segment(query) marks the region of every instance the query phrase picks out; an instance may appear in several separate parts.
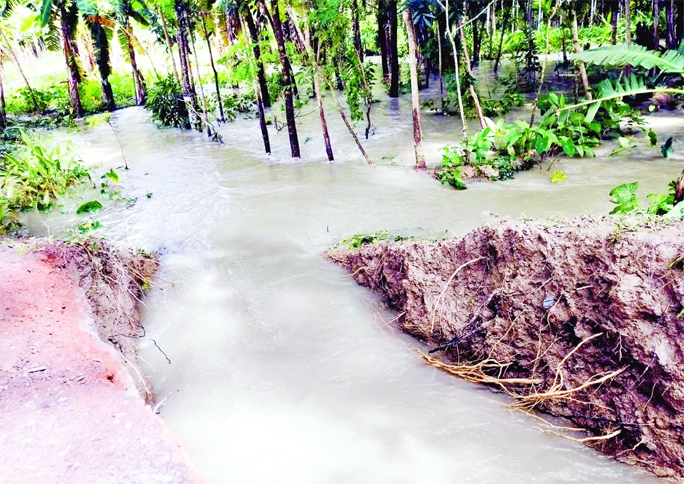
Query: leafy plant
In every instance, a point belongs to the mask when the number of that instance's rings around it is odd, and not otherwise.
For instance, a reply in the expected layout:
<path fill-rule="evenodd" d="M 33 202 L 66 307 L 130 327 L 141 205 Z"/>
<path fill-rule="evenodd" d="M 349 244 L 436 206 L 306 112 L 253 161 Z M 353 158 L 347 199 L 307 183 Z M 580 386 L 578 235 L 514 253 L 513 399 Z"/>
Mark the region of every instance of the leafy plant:
<path fill-rule="evenodd" d="M 103 207 L 101 203 L 97 200 L 93 200 L 84 203 L 80 205 L 77 209 L 76 213 L 79 214 L 95 212 Z"/>
<path fill-rule="evenodd" d="M 623 184 L 612 189 L 609 195 L 612 197 L 611 202 L 617 206 L 609 214 L 624 214 L 639 209 L 640 205 L 640 201 L 636 195 L 639 185 L 638 181 L 633 183 Z"/>
<path fill-rule="evenodd" d="M 163 78 L 159 76 L 156 81 L 148 90 L 148 98 L 144 107 L 151 112 L 151 117 L 154 122 L 161 126 L 183 128 L 190 129 L 190 124 L 188 111 L 183 98 L 181 87 L 172 74 L 170 74 Z"/>
<path fill-rule="evenodd" d="M 69 144 L 59 144 L 50 148 L 46 142 L 32 138 L 22 131 L 21 136 L 23 143 L 15 152 L 6 153 L 0 163 L 0 196 L 6 199 L 10 208 L 17 210 L 36 208 L 42 210 L 50 208 L 56 199 L 64 194 L 72 187 L 90 178 L 90 173 L 77 159 Z"/>

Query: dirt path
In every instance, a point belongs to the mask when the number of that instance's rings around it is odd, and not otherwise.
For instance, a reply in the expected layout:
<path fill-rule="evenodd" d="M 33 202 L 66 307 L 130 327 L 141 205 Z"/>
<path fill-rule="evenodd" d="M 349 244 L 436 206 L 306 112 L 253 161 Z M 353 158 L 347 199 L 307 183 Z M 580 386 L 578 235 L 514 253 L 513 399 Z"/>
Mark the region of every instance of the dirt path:
<path fill-rule="evenodd" d="M 0 456 L 0 483 L 155 483 L 159 482 L 188 483 L 202 482 L 190 464 L 184 451 L 171 437 L 163 422 L 142 400 L 130 374 L 124 369 L 117 351 L 101 341 L 95 332 L 90 307 L 82 289 L 73 283 L 69 274 L 51 263 L 49 258 L 39 252 L 18 253 L 16 248 L 0 246 Z"/>

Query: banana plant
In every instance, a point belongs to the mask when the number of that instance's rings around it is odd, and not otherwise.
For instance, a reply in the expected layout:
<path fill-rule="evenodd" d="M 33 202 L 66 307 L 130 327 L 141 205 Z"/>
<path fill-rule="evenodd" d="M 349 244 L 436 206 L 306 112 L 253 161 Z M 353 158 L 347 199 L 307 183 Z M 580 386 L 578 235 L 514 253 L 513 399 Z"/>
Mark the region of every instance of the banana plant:
<path fill-rule="evenodd" d="M 69 93 L 74 114 L 78 117 L 82 117 L 84 113 L 79 92 L 79 85 L 82 79 L 82 70 L 78 56 L 78 49 L 75 37 L 75 32 L 79 17 L 78 14 L 78 8 L 75 0 L 43 0 L 40 9 L 40 16 L 42 25 L 58 24 L 61 32 L 62 50 L 64 54 L 67 68 L 67 76 Z"/>
<path fill-rule="evenodd" d="M 559 114 L 564 111 L 575 110 L 585 106 L 589 106 L 585 118 L 586 122 L 592 122 L 602 103 L 606 101 L 639 95 L 639 94 L 658 93 L 684 94 L 684 89 L 678 88 L 670 88 L 662 86 L 656 87 L 649 87 L 642 77 L 633 74 L 614 81 L 607 79 L 602 81 L 597 85 L 597 89 L 599 96 L 593 100 L 589 100 L 568 106 L 558 107 L 555 112 Z"/>

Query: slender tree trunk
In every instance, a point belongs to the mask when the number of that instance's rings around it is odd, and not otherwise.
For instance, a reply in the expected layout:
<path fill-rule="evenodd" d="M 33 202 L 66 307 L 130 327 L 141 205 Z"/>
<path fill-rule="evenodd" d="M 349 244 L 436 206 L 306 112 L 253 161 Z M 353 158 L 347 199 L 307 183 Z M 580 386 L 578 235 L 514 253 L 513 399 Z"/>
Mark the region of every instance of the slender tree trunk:
<path fill-rule="evenodd" d="M 395 98 L 399 96 L 399 78 L 400 74 L 398 53 L 397 32 L 398 21 L 397 16 L 397 0 L 388 0 L 389 9 L 390 31 L 390 64 L 391 72 L 389 96 Z"/>
<path fill-rule="evenodd" d="M 660 47 L 659 24 L 660 13 L 659 0 L 652 0 L 653 14 L 653 50 L 659 51 Z"/>
<path fill-rule="evenodd" d="M 495 62 L 494 69 L 495 74 L 498 74 L 498 70 L 502 53 L 503 43 L 507 28 L 511 15 L 511 10 L 510 8 L 504 11 L 503 23 L 501 31 L 501 35 L 500 39 L 496 58 Z"/>
<path fill-rule="evenodd" d="M 673 50 L 677 48 L 677 44 L 675 32 L 674 15 L 674 0 L 669 0 L 667 7 L 666 15 L 667 21 L 667 48 Z"/>
<path fill-rule="evenodd" d="M 307 51 L 313 65 L 313 75 L 314 89 L 318 107 L 323 137 L 327 156 L 329 161 L 334 161 L 334 157 L 331 144 L 325 113 L 322 94 L 320 67 L 319 68 L 320 56 L 320 44 L 318 47 L 315 56 L 311 45 L 310 32 L 308 32 L 304 40 Z"/>
<path fill-rule="evenodd" d="M 440 26 L 439 22 L 435 22 L 437 33 L 436 38 L 437 36 L 438 50 L 438 55 L 440 87 L 440 99 L 443 104 L 443 66 L 442 51 L 443 53 L 442 46 L 442 36 L 440 30 Z"/>
<path fill-rule="evenodd" d="M 387 23 L 386 4 L 385 0 L 380 0 L 378 5 L 377 20 L 378 27 L 377 40 L 380 50 L 381 62 L 383 78 L 388 78 L 389 72 L 387 41 L 386 28 Z"/>
<path fill-rule="evenodd" d="M 133 45 L 132 38 L 133 36 L 129 20 L 127 17 L 123 27 L 122 25 L 126 39 L 130 64 L 132 69 L 135 88 L 136 100 L 136 104 L 140 106 L 145 104 L 147 97 L 146 87 L 143 75 L 138 68 L 135 51 Z"/>
<path fill-rule="evenodd" d="M 678 46 L 684 36 L 684 2 L 678 0 L 677 5 L 675 25 L 675 47 L 679 47 Z"/>
<path fill-rule="evenodd" d="M 267 154 L 271 154 L 270 140 L 268 132 L 264 109 L 264 104 L 262 100 L 261 89 L 259 83 L 255 80 L 254 85 L 255 95 L 257 103 L 257 107 L 258 111 L 260 128 L 264 145 L 265 151 Z"/>
<path fill-rule="evenodd" d="M 612 37 L 611 41 L 612 45 L 617 45 L 617 37 L 618 19 L 620 10 L 619 7 L 619 0 L 611 0 L 613 5 L 611 24 L 612 22 Z"/>
<path fill-rule="evenodd" d="M 6 130 L 7 126 L 6 103 L 5 101 L 4 90 L 3 76 L 4 74 L 2 62 L 2 58 L 0 55 L 0 135 Z"/>
<path fill-rule="evenodd" d="M 454 62 L 454 67 L 457 96 L 459 106 L 459 110 L 462 123 L 462 131 L 464 141 L 467 137 L 467 125 L 464 112 L 461 87 L 460 82 L 460 71 L 456 43 L 453 31 L 451 26 L 449 12 L 449 1 L 445 2 L 446 29 L 447 35 L 451 43 Z"/>
<path fill-rule="evenodd" d="M 199 63 L 195 41 L 195 34 L 191 30 L 190 37 L 192 50 L 195 58 L 195 69 L 197 73 L 197 83 L 199 86 L 200 98 L 202 102 L 202 106 L 204 119 L 204 123 L 206 127 L 208 136 L 211 137 L 212 133 L 211 131 L 211 127 L 207 121 L 209 120 L 207 118 L 208 114 L 207 103 L 202 80 L 199 68 Z"/>
<path fill-rule="evenodd" d="M 354 45 L 358 55 L 359 59 L 363 62 L 364 56 L 361 38 L 360 26 L 359 19 L 359 15 L 358 0 L 352 0 L 352 6 L 351 6 L 353 22 L 353 35 Z"/>
<path fill-rule="evenodd" d="M 79 92 L 79 88 L 80 74 L 78 70 L 78 65 L 75 57 L 73 33 L 69 25 L 66 8 L 63 5 L 60 9 L 60 22 L 62 38 L 62 48 L 67 68 L 67 80 L 69 93 L 75 116 L 81 118 L 84 114 Z"/>
<path fill-rule="evenodd" d="M 624 0 L 625 12 L 626 31 L 625 34 L 625 43 L 630 46 L 631 42 L 631 0 Z"/>
<path fill-rule="evenodd" d="M 535 116 L 541 94 L 546 76 L 546 68 L 550 45 L 550 40 L 551 22 L 555 16 L 562 1 L 563 0 L 556 0 L 555 5 L 547 20 L 546 31 L 546 38 L 544 56 L 544 60 L 542 63 L 541 74 L 534 102 L 533 103 L 530 121 L 530 126 L 534 125 Z"/>
<path fill-rule="evenodd" d="M 172 66 L 175 79 L 180 85 L 180 80 L 173 52 L 171 39 L 169 35 L 165 18 L 163 12 L 159 6 L 157 10 L 161 23 L 165 38 L 167 48 L 170 58 Z"/>
<path fill-rule="evenodd" d="M 196 114 L 198 110 L 197 101 L 197 97 L 192 76 L 190 64 L 188 39 L 187 38 L 189 27 L 187 15 L 188 14 L 189 6 L 185 0 L 177 0 L 174 6 L 177 19 L 179 26 L 177 37 L 177 41 L 179 48 L 179 55 L 184 101 L 189 108 L 188 110 L 191 124 L 195 126 L 196 129 L 201 131 L 202 127 L 201 121 Z"/>
<path fill-rule="evenodd" d="M 479 65 L 481 45 L 481 38 L 479 25 L 479 21 L 476 20 L 471 23 L 472 27 L 473 37 L 473 53 L 472 64 L 468 63 L 471 69 Z M 467 47 L 464 43 L 464 51 L 467 51 Z"/>
<path fill-rule="evenodd" d="M 278 0 L 271 0 L 273 14 L 272 19 L 279 56 L 282 68 L 283 87 L 285 92 L 285 107 L 288 130 L 290 141 L 291 153 L 293 158 L 300 158 L 300 150 L 295 117 L 290 63 L 286 53 L 278 4 Z"/>
<path fill-rule="evenodd" d="M 271 101 L 268 89 L 263 62 L 261 56 L 261 51 L 259 45 L 259 34 L 250 10 L 247 8 L 244 12 L 244 18 L 247 24 L 253 48 L 252 48 L 257 68 L 257 76 L 263 101 L 264 107 L 271 107 Z"/>
<path fill-rule="evenodd" d="M 202 16 L 202 25 L 203 31 L 207 45 L 210 60 L 210 64 L 213 72 L 216 93 L 220 116 L 220 120 L 225 122 L 225 118 L 221 95 L 220 90 L 218 74 L 215 65 L 211 45 L 211 43 L 206 26 L 206 22 L 204 16 Z"/>
<path fill-rule="evenodd" d="M 483 113 L 477 92 L 474 85 L 471 84 L 469 87 L 469 91 L 474 103 L 480 126 L 483 130 L 486 126 L 486 122 L 485 124 Z M 463 49 L 465 61 L 464 64 L 466 71 L 470 77 L 473 77 L 469 55 L 468 48 L 463 28 L 459 24 L 459 28 L 461 40 L 461 45 Z"/>
<path fill-rule="evenodd" d="M 414 148 L 416 160 L 415 169 L 420 170 L 426 169 L 426 165 L 422 143 L 422 127 L 421 112 L 417 65 L 417 51 L 415 31 L 410 11 L 407 7 L 403 13 L 404 21 L 408 37 L 409 59 L 411 86 L 412 113 L 413 121 Z"/>
<path fill-rule="evenodd" d="M 357 136 L 342 107 L 340 103 L 334 88 L 332 84 L 328 82 L 328 87 L 331 94 L 335 103 L 337 109 L 342 119 L 350 134 L 354 140 L 357 146 L 363 157 L 368 164 L 372 164 L 372 161 L 366 152 Z"/>
<path fill-rule="evenodd" d="M 576 54 L 580 52 L 581 50 L 579 39 L 578 26 L 576 11 L 572 8 L 572 34 L 573 52 Z M 585 95 L 588 100 L 592 100 L 592 95 L 589 88 L 589 82 L 587 74 L 586 67 L 583 61 L 579 61 L 578 65 L 582 81 L 584 87 Z"/>
<path fill-rule="evenodd" d="M 35 95 L 34 91 L 30 85 L 18 57 L 10 44 L 8 39 L 2 30 L 0 30 L 0 34 L 1 34 L 4 40 L 11 57 L 21 76 L 28 90 L 36 113 L 40 111 Z"/>

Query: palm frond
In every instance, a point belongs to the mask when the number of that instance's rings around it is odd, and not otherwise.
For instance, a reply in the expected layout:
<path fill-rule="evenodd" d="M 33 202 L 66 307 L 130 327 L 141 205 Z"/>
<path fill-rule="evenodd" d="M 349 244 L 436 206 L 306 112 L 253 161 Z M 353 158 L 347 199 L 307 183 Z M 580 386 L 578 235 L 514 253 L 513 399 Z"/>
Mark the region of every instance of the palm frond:
<path fill-rule="evenodd" d="M 684 73 L 684 55 L 677 51 L 673 50 L 669 50 L 663 53 L 651 50 L 639 45 L 616 45 L 587 50 L 574 55 L 573 58 L 587 63 L 605 66 L 612 66 L 623 67 L 628 65 L 650 69 L 656 67 L 667 73 Z"/>
<path fill-rule="evenodd" d="M 615 99 L 634 96 L 641 94 L 660 92 L 667 93 L 684 94 L 684 89 L 661 87 L 650 88 L 646 84 L 643 78 L 635 75 L 629 75 L 615 81 L 607 79 L 600 82 L 597 86 L 599 97 L 595 99 L 557 109 L 555 113 L 560 113 L 564 111 L 573 110 L 586 106 L 590 106 L 585 118 L 587 122 L 591 122 L 603 102 Z"/>

